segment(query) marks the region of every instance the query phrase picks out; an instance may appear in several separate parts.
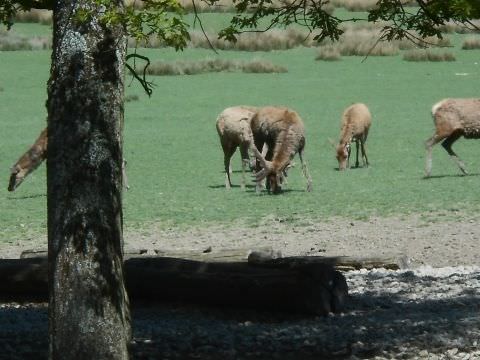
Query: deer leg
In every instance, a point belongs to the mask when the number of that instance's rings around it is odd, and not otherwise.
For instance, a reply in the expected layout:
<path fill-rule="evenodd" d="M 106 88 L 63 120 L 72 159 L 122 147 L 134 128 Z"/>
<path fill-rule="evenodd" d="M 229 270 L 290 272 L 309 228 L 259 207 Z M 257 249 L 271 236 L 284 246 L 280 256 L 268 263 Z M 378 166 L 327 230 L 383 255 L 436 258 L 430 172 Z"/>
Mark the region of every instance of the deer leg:
<path fill-rule="evenodd" d="M 425 142 L 426 154 L 425 176 L 425 177 L 429 177 L 431 175 L 432 161 L 432 147 L 444 138 L 445 137 L 440 137 L 435 133 L 434 135 Z"/>
<path fill-rule="evenodd" d="M 356 160 L 355 167 L 358 168 L 359 166 L 359 140 L 357 140 L 359 139 L 355 140 L 356 148 Z"/>
<path fill-rule="evenodd" d="M 256 148 L 258 152 L 258 149 L 262 149 L 261 157 L 265 158 L 266 152 L 264 155 L 263 151 L 267 149 L 268 149 L 268 147 L 265 142 L 259 141 L 255 141 L 253 145 L 252 146 Z M 259 180 L 261 181 L 256 181 L 256 193 L 259 195 L 264 187 L 265 180 Z M 260 172 L 262 168 L 260 164 L 260 160 L 256 157 L 255 173 L 256 173 Z"/>
<path fill-rule="evenodd" d="M 248 151 L 250 146 L 250 142 L 245 142 L 247 143 L 242 143 L 240 147 L 241 158 L 242 172 L 242 177 L 241 188 L 245 190 L 246 182 L 246 174 L 245 176 L 247 166 L 250 166 L 250 159 Z"/>
<path fill-rule="evenodd" d="M 366 152 L 366 146 L 365 141 L 362 140 L 360 144 L 361 146 L 362 155 L 362 159 L 364 163 L 364 166 L 368 167 L 369 165 L 369 164 Z"/>
<path fill-rule="evenodd" d="M 307 192 L 310 192 L 312 189 L 312 179 L 309 173 L 307 165 L 305 160 L 304 159 L 304 150 L 302 149 L 303 150 L 299 150 L 299 157 L 301 162 L 302 172 L 307 181 Z"/>
<path fill-rule="evenodd" d="M 462 135 L 462 133 L 460 132 L 454 132 L 442 142 L 442 145 L 447 152 L 450 156 L 452 160 L 456 163 L 464 175 L 466 175 L 467 174 L 464 163 L 462 161 L 456 154 L 452 149 L 451 147 L 455 141 L 459 139 Z"/>
<path fill-rule="evenodd" d="M 231 180 L 231 170 L 230 161 L 236 149 L 237 148 L 226 147 L 228 146 L 224 147 L 224 158 L 225 178 L 225 188 L 230 189 L 232 185 Z"/>

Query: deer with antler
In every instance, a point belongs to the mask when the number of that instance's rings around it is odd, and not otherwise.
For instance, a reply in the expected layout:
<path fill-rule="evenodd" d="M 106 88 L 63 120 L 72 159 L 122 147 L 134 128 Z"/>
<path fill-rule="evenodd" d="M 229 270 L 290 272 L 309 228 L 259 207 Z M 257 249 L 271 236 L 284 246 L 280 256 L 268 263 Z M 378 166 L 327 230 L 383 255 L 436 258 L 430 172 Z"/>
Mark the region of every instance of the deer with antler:
<path fill-rule="evenodd" d="M 287 169 L 296 153 L 298 153 L 301 162 L 303 175 L 307 180 L 307 191 L 311 191 L 312 187 L 312 182 L 304 156 L 305 144 L 305 130 L 303 122 L 297 112 L 285 107 L 277 107 L 269 106 L 260 109 L 252 118 L 251 125 L 256 151 L 254 151 L 258 163 L 256 175 L 257 187 L 257 192 L 260 191 L 260 184 L 265 178 L 268 192 L 280 193 L 282 186 Z M 267 150 L 265 158 L 257 149 L 263 149 L 265 144 Z"/>

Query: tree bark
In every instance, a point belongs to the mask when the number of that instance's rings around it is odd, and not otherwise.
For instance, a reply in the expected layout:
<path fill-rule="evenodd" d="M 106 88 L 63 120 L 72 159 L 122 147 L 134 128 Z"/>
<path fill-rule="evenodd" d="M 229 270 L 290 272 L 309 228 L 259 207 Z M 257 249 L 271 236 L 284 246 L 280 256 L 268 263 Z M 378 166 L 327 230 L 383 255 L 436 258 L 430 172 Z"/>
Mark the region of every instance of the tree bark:
<path fill-rule="evenodd" d="M 127 346 L 131 336 L 129 305 L 124 283 L 123 267 L 122 194 L 121 172 L 124 81 L 124 63 L 126 48 L 125 28 L 118 26 L 104 26 L 97 17 L 107 10 L 94 2 L 83 0 L 55 1 L 53 30 L 54 35 L 51 74 L 48 86 L 48 132 L 49 140 L 47 159 L 49 290 L 49 359 L 128 359 Z M 86 10 L 91 17 L 80 21 L 79 10 Z M 122 1 L 114 0 L 111 6 L 120 9 Z"/>

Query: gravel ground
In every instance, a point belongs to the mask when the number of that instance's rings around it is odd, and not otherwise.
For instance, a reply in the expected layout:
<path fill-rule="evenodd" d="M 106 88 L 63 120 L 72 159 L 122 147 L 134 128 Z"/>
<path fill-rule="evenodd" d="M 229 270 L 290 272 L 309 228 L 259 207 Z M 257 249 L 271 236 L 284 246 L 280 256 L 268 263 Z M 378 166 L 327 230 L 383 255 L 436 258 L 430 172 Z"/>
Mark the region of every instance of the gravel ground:
<path fill-rule="evenodd" d="M 252 247 L 270 245 L 288 255 L 305 255 L 310 254 L 376 256 L 384 254 L 402 253 L 412 258 L 412 269 L 390 272 L 382 269 L 354 271 L 346 273 L 350 296 L 345 313 L 325 317 L 259 312 L 248 310 L 211 308 L 173 304 L 154 306 L 137 304 L 132 310 L 134 337 L 132 344 L 132 358 L 139 359 L 480 359 L 480 269 L 478 265 L 480 232 L 476 220 L 466 218 L 458 222 L 425 223 L 418 217 L 374 219 L 364 222 L 353 222 L 342 219 L 334 219 L 324 223 L 307 223 L 300 227 L 293 227 L 279 219 L 265 219 L 276 226 L 274 233 L 264 233 L 264 227 L 249 228 L 240 226 L 199 228 L 182 231 L 152 229 L 139 235 L 126 232 L 127 247 L 152 249 L 178 248 L 203 249 L 208 246 L 225 247 Z M 47 359 L 47 309 L 45 304 L 10 304 L 0 304 L 0 359 Z M 19 249 L 41 247 L 41 240 L 36 244 L 18 243 L 0 250 L 0 257 L 12 257 Z"/>

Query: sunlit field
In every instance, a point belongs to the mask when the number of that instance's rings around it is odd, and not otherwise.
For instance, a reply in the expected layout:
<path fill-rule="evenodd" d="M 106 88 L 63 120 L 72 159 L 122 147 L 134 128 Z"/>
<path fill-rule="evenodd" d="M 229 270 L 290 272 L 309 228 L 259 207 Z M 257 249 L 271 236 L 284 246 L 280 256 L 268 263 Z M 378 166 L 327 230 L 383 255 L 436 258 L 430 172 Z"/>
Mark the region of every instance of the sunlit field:
<path fill-rule="evenodd" d="M 127 172 L 130 189 L 124 193 L 124 218 L 126 227 L 141 229 L 154 222 L 162 226 L 190 226 L 244 220 L 254 224 L 269 214 L 292 222 L 341 216 L 358 219 L 408 213 L 457 215 L 467 212 L 475 215 L 480 209 L 480 156 L 480 142 L 461 139 L 453 147 L 466 164 L 470 176 L 462 176 L 441 145 L 434 147 L 432 178 L 423 179 L 425 152 L 423 142 L 434 133 L 430 111 L 433 104 L 444 97 L 479 97 L 480 50 L 461 50 L 463 40 L 471 35 L 450 34 L 451 46 L 445 50 L 454 54 L 456 61 L 423 62 L 404 61 L 402 51 L 393 56 L 343 56 L 337 61 L 317 61 L 318 47 L 297 47 L 289 50 L 264 52 L 224 51 L 190 48 L 178 53 L 169 49 L 138 49 L 153 61 L 192 61 L 210 59 L 241 60 L 264 60 L 288 69 L 287 73 L 258 73 L 226 72 L 176 76 L 150 76 L 156 86 L 150 99 L 130 76 L 126 77 L 126 95 L 134 98 L 125 105 L 124 157 L 128 160 Z M 9 168 L 32 143 L 46 124 L 46 84 L 49 76 L 50 50 L 0 51 L 0 119 L 2 128 L 0 146 L 0 179 L 3 183 L 0 193 L 0 243 L 46 233 L 46 187 L 45 164 L 32 174 L 14 193 L 7 192 Z M 289 173 L 288 184 L 281 195 L 256 194 L 252 182 L 245 191 L 240 189 L 240 159 L 237 153 L 232 160 L 234 187 L 228 191 L 224 188 L 223 155 L 215 128 L 216 117 L 226 107 L 241 104 L 256 105 L 285 105 L 297 111 L 305 122 L 307 136 L 306 157 L 313 180 L 313 192 L 305 193 L 306 183 L 301 174 L 299 159 Z M 341 112 L 353 102 L 363 102 L 369 106 L 373 117 L 367 148 L 371 167 L 339 172 L 330 139 L 338 140 Z M 20 24 L 16 30 L 23 35 L 48 34 L 49 26 L 34 24 Z M 226 22 L 224 14 L 205 14 L 206 23 L 213 31 Z"/>

